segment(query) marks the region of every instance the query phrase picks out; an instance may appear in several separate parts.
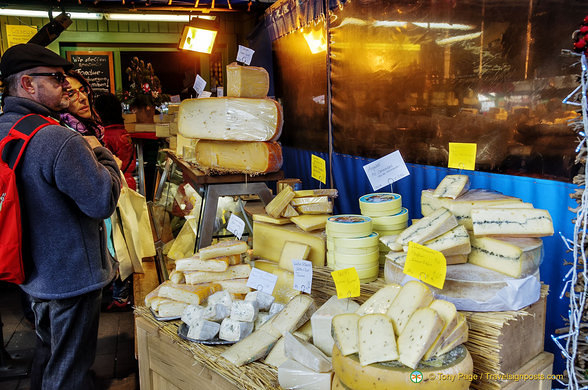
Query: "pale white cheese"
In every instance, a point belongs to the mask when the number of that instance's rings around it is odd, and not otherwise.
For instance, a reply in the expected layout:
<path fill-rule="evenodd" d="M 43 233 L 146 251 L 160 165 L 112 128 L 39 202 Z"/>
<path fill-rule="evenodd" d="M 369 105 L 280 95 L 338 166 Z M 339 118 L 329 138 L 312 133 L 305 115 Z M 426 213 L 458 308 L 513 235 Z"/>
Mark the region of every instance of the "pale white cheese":
<path fill-rule="evenodd" d="M 231 308 L 221 304 L 214 304 L 212 305 L 208 305 L 202 313 L 202 318 L 209 321 L 219 322 L 223 320 L 228 317 L 231 313 Z"/>
<path fill-rule="evenodd" d="M 331 296 L 311 317 L 313 344 L 328 356 L 331 356 L 334 342 L 331 332 L 332 319 L 335 315 L 345 313 L 353 313 L 359 308 L 359 304 L 358 304 L 349 298 L 340 299 L 336 296 Z"/>
<path fill-rule="evenodd" d="M 333 372 L 319 373 L 311 370 L 307 367 L 291 359 L 288 359 L 278 367 L 278 381 L 281 387 L 285 389 L 310 390 L 330 390 Z"/>
<path fill-rule="evenodd" d="M 202 319 L 200 319 L 193 322 L 189 328 L 187 333 L 187 337 L 198 340 L 209 340 L 214 338 L 218 333 L 220 328 L 220 324 Z"/>
<path fill-rule="evenodd" d="M 410 368 L 416 368 L 419 363 L 426 352 L 435 341 L 443 328 L 443 321 L 436 311 L 430 308 L 426 307 L 417 310 L 413 313 L 404 329 L 399 335 L 398 340 L 399 361 Z"/>
<path fill-rule="evenodd" d="M 293 359 L 316 372 L 328 372 L 332 370 L 331 359 L 324 354 L 315 346 L 293 335 L 289 332 L 287 332 L 283 335 L 285 342 L 285 353 L 287 357 Z"/>
<path fill-rule="evenodd" d="M 406 283 L 400 290 L 394 300 L 387 313 L 387 315 L 391 318 L 396 335 L 400 335 L 403 331 L 413 313 L 418 309 L 429 306 L 433 299 L 433 294 L 427 286 L 417 281 L 412 280 Z"/>
<path fill-rule="evenodd" d="M 344 314 L 340 314 L 333 317 L 332 324 L 332 334 L 336 344 L 343 356 L 359 352 L 358 340 L 359 336 L 359 323 L 360 315 L 353 313 L 346 313 Z"/>
<path fill-rule="evenodd" d="M 265 311 L 269 310 L 275 299 L 271 294 L 265 293 L 261 291 L 254 291 L 247 293 L 244 301 L 251 301 L 256 302 L 259 309 Z"/>
<path fill-rule="evenodd" d="M 237 300 L 232 302 L 231 310 L 230 314 L 230 318 L 237 321 L 254 322 L 259 310 L 256 301 L 241 301 Z"/>
<path fill-rule="evenodd" d="M 220 327 L 219 336 L 220 339 L 228 341 L 239 341 L 247 336 L 252 333 L 254 325 L 252 322 L 246 322 L 234 320 L 230 318 L 225 318 L 222 322 Z"/>
<path fill-rule="evenodd" d="M 356 313 L 361 316 L 368 314 L 380 313 L 381 314 L 386 314 L 391 305 L 401 288 L 401 286 L 397 284 L 390 284 L 380 289 L 364 302 L 359 308 Z"/>
<path fill-rule="evenodd" d="M 438 197 L 449 198 L 454 199 L 468 191 L 470 186 L 469 177 L 466 175 L 447 175 L 440 183 L 433 193 L 433 197 Z"/>
<path fill-rule="evenodd" d="M 440 208 L 428 216 L 422 218 L 414 223 L 400 234 L 396 243 L 406 246 L 411 241 L 420 244 L 439 236 L 454 228 L 458 225 L 457 221 L 451 212 L 444 208 Z"/>
<path fill-rule="evenodd" d="M 374 363 L 395 360 L 399 358 L 394 329 L 391 319 L 387 316 L 383 314 L 368 314 L 359 319 L 358 343 L 360 364 L 363 366 Z"/>

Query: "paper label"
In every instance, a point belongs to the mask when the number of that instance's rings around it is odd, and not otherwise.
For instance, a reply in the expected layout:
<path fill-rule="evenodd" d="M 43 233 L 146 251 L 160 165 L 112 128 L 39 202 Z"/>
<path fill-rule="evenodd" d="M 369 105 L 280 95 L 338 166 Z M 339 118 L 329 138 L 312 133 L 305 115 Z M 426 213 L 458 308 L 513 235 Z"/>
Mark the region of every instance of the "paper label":
<path fill-rule="evenodd" d="M 396 151 L 381 158 L 363 166 L 369 181 L 374 191 L 376 191 L 401 179 L 409 175 L 410 174 L 402 157 L 399 151 Z"/>
<path fill-rule="evenodd" d="M 311 157 L 311 177 L 325 184 L 326 184 L 326 164 L 325 160 L 313 154 Z"/>
<path fill-rule="evenodd" d="M 234 214 L 231 214 L 226 229 L 230 232 L 234 234 L 240 240 L 242 236 L 245 228 L 245 222 L 240 218 Z"/>
<path fill-rule="evenodd" d="M 217 97 L 223 97 L 224 95 L 224 88 L 222 87 L 217 87 Z"/>
<path fill-rule="evenodd" d="M 243 63 L 246 65 L 250 65 L 252 58 L 252 57 L 255 52 L 254 50 L 241 45 L 238 46 L 238 51 L 236 61 L 239 62 Z"/>
<path fill-rule="evenodd" d="M 449 142 L 449 151 L 448 168 L 454 168 L 468 170 L 475 170 L 475 166 L 477 149 L 477 144 L 473 143 L 453 143 Z"/>
<path fill-rule="evenodd" d="M 335 283 L 338 297 L 340 299 L 352 297 L 356 297 L 360 295 L 360 283 L 358 275 L 356 269 L 352 267 L 331 272 L 331 274 Z"/>
<path fill-rule="evenodd" d="M 193 85 L 193 89 L 196 91 L 196 95 L 199 96 L 202 94 L 207 83 L 206 82 L 200 75 L 197 75 Z"/>
<path fill-rule="evenodd" d="M 170 102 L 173 103 L 181 103 L 181 100 L 180 95 L 171 95 L 170 98 Z"/>
<path fill-rule="evenodd" d="M 440 252 L 419 244 L 412 242 L 409 243 L 406 261 L 403 272 L 408 275 L 418 279 L 437 288 L 442 289 L 445 281 L 447 267 L 444 255 Z"/>
<path fill-rule="evenodd" d="M 277 275 L 260 270 L 256 268 L 252 268 L 251 272 L 246 285 L 249 287 L 268 294 L 272 294 L 273 291 L 278 278 Z"/>
<path fill-rule="evenodd" d="M 201 91 L 203 92 L 199 94 L 197 98 L 207 98 L 211 97 L 212 93 L 209 91 Z"/>
<path fill-rule="evenodd" d="M 294 273 L 294 277 L 293 288 L 302 292 L 310 294 L 311 293 L 312 279 L 312 262 L 305 260 L 292 260 L 292 262 Z"/>

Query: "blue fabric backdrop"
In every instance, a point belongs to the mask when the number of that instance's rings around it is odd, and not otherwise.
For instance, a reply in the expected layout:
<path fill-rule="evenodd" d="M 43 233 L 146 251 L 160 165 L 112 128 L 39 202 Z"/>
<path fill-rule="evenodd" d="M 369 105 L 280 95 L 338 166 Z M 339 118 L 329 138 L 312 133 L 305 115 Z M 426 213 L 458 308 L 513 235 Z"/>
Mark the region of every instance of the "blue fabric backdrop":
<path fill-rule="evenodd" d="M 471 181 L 471 188 L 481 188 L 498 191 L 504 194 L 517 197 L 533 204 L 535 208 L 548 209 L 552 217 L 556 234 L 543 239 L 545 255 L 540 269 L 542 281 L 551 287 L 547 302 L 545 349 L 555 354 L 554 373 L 563 373 L 565 363 L 550 336 L 556 329 L 564 326 L 562 316 L 567 317 L 567 299 L 559 298 L 565 283 L 563 279 L 569 268 L 563 265 L 564 259 L 571 260 L 571 256 L 560 237 L 560 233 L 570 239 L 574 236 L 572 220 L 576 215 L 568 210 L 578 205 L 568 196 L 578 187 L 569 183 L 524 177 L 478 172 L 464 171 L 463 174 L 468 174 Z M 363 170 L 363 165 L 375 160 L 371 159 L 333 153 L 333 187 L 339 189 L 339 196 L 335 203 L 335 213 L 359 213 L 358 198 L 363 194 L 374 192 Z M 423 189 L 435 188 L 445 175 L 458 173 L 458 170 L 429 166 L 406 164 L 411 175 L 393 184 L 393 191 L 402 195 L 403 206 L 409 210 L 410 218 L 420 218 L 420 194 Z M 305 189 L 318 188 L 319 182 L 311 177 L 310 156 L 314 154 L 328 161 L 328 154 L 284 147 L 284 171 L 287 177 L 300 178 Z M 380 192 L 389 192 L 391 187 L 384 187 Z"/>

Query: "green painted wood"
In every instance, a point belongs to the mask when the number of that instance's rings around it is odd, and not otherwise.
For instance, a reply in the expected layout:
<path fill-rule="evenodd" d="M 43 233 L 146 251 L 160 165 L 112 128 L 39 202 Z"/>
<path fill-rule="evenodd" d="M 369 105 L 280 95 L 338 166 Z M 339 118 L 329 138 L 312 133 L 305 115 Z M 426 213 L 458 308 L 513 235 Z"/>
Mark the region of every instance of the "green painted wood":
<path fill-rule="evenodd" d="M 127 21 L 122 21 L 118 22 L 118 32 L 129 32 L 129 22 Z"/>
<path fill-rule="evenodd" d="M 101 32 L 109 32 L 109 28 L 108 21 L 104 19 L 98 21 L 98 31 Z"/>

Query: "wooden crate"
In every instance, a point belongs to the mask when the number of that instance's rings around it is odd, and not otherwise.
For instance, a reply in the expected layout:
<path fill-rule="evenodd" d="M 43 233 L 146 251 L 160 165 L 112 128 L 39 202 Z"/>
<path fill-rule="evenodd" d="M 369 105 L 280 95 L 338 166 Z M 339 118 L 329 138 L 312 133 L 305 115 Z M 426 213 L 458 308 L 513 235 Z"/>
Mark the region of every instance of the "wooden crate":
<path fill-rule="evenodd" d="M 538 378 L 542 375 L 546 379 L 538 379 L 516 381 L 507 381 L 503 383 L 501 389 L 504 390 L 550 390 L 552 381 L 549 377 L 552 373 L 554 355 L 548 352 L 542 352 L 531 360 L 515 373 L 517 375 L 537 375 Z"/>

